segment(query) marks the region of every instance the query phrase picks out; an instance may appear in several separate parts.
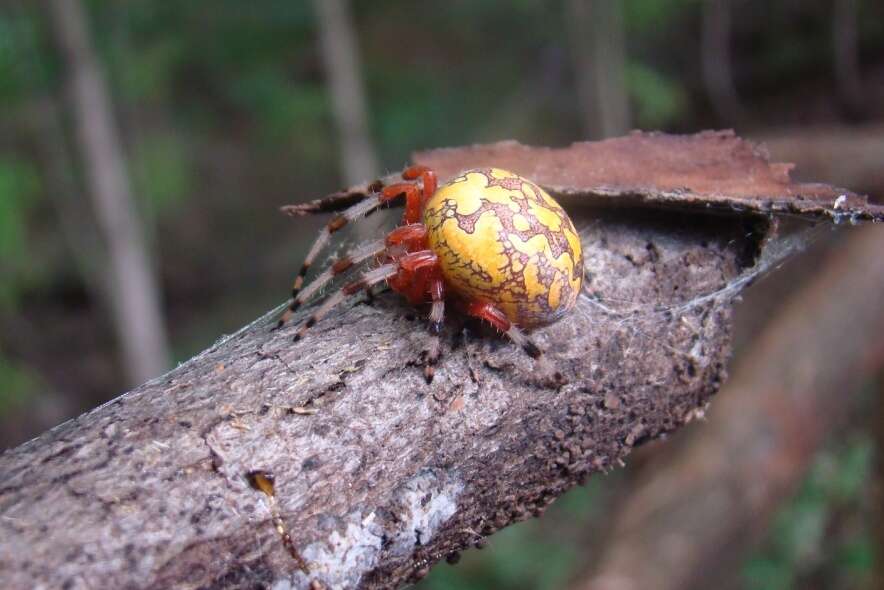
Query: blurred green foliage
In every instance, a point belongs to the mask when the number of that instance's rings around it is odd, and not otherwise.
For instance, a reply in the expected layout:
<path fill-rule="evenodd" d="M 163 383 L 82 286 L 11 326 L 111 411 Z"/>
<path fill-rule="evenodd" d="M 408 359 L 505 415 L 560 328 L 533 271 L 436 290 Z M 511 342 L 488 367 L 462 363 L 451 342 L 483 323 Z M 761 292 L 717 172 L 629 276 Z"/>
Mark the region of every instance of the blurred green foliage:
<path fill-rule="evenodd" d="M 654 129 L 663 128 L 680 118 L 687 109 L 688 105 L 688 98 L 686 90 L 675 80 L 654 69 L 639 63 L 632 62 L 627 65 L 626 74 L 626 80 L 628 91 L 634 102 L 634 116 L 642 123 L 640 127 Z"/>
<path fill-rule="evenodd" d="M 33 276 L 34 270 L 29 263 L 27 218 L 30 211 L 34 208 L 40 189 L 40 175 L 31 162 L 13 157 L 0 159 L 0 274 L 3 278 L 0 282 L 0 312 L 13 312 L 19 297 Z"/>
<path fill-rule="evenodd" d="M 25 406 L 29 395 L 41 385 L 41 380 L 33 371 L 11 362 L 0 353 L 0 387 L 0 415 Z"/>
<path fill-rule="evenodd" d="M 46 90 L 57 73 L 55 66 L 55 56 L 50 53 L 45 46 L 46 38 L 45 24 L 31 9 L 7 13 L 0 12 L 0 103 L 6 112 L 33 97 L 33 93 Z"/>
<path fill-rule="evenodd" d="M 135 192 L 149 207 L 154 214 L 160 214 L 173 209 L 190 195 L 193 189 L 194 180 L 187 150 L 175 136 L 164 134 L 152 134 L 143 138 L 136 144 L 130 164 Z"/>
<path fill-rule="evenodd" d="M 652 34 L 656 31 L 662 32 L 677 19 L 683 18 L 688 10 L 697 11 L 702 5 L 703 0 L 625 0 L 623 4 L 625 25 L 628 31 L 633 34 Z"/>
<path fill-rule="evenodd" d="M 859 515 L 871 481 L 874 444 L 867 435 L 854 435 L 819 454 L 799 491 L 790 502 L 779 511 L 762 549 L 749 559 L 743 571 L 747 590 L 786 590 L 805 586 L 800 577 L 809 570 L 818 572 L 822 570 L 841 579 L 829 579 L 824 587 L 857 588 L 872 570 L 874 549 L 869 527 L 857 522 L 843 524 L 845 514 Z M 833 524 L 840 524 L 843 530 L 832 530 Z"/>
<path fill-rule="evenodd" d="M 587 485 L 575 488 L 557 500 L 544 515 L 542 520 L 532 519 L 506 528 L 494 534 L 484 549 L 467 551 L 456 566 L 440 565 L 433 569 L 428 577 L 417 586 L 420 590 L 447 590 L 451 589 L 478 590 L 505 588 L 512 590 L 552 590 L 567 587 L 569 581 L 587 562 L 585 542 L 580 541 L 587 523 L 602 515 L 610 503 L 603 490 L 617 484 L 619 478 L 592 478 Z"/>

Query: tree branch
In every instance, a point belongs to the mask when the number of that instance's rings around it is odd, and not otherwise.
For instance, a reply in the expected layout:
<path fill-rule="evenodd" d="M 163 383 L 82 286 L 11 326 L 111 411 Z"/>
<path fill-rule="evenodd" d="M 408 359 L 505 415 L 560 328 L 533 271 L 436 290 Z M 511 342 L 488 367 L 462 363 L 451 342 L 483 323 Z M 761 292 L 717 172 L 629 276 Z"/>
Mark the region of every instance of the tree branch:
<path fill-rule="evenodd" d="M 652 587 L 662 589 L 706 588 L 724 583 L 722 572 L 729 572 L 764 531 L 776 508 L 793 492 L 819 446 L 838 429 L 860 401 L 850 397 L 884 365 L 884 348 L 880 336 L 884 323 L 884 313 L 876 296 L 884 287 L 884 234 L 876 228 L 865 228 L 845 241 L 823 264 L 821 272 L 791 300 L 755 342 L 712 409 L 708 423 L 694 433 L 689 445 L 658 463 L 652 471 L 639 479 L 618 510 L 619 515 L 595 572 L 573 588 L 589 590 L 628 590 Z"/>
<path fill-rule="evenodd" d="M 686 303 L 677 310 L 636 318 L 588 305 L 536 336 L 565 380 L 558 388 L 539 383 L 522 352 L 495 336 L 447 326 L 444 358 L 433 385 L 426 385 L 416 363 L 425 340 L 423 322 L 410 321 L 407 307 L 389 293 L 369 305 L 354 303 L 295 345 L 292 329 L 270 333 L 271 319 L 262 320 L 169 373 L 0 457 L 0 554 L 7 588 L 104 586 L 122 588 L 200 587 L 236 588 L 287 581 L 301 589 L 312 579 L 330 587 L 396 587 L 425 573 L 431 563 L 473 545 L 508 523 L 541 513 L 554 498 L 589 474 L 618 464 L 635 444 L 661 436 L 693 418 L 723 380 L 731 311 L 727 297 L 690 305 L 690 297 L 726 284 L 740 273 L 759 236 L 748 238 L 737 220 L 711 219 L 698 224 L 680 215 L 597 213 L 585 244 L 592 296 L 615 308 L 619 297 L 652 305 L 662 295 Z M 277 504 L 296 548 L 312 567 L 309 577 L 299 570 L 274 529 L 266 495 L 251 488 L 246 476 L 257 469 L 274 475 Z"/>
<path fill-rule="evenodd" d="M 10 588 L 52 587 L 183 588 L 324 587 L 394 588 L 420 577 L 439 559 L 452 556 L 509 523 L 539 514 L 559 495 L 591 474 L 618 465 L 634 446 L 670 433 L 702 412 L 722 381 L 729 344 L 731 301 L 754 274 L 752 268 L 771 226 L 759 217 L 680 212 L 633 206 L 607 209 L 585 195 L 602 152 L 612 183 L 641 188 L 643 196 L 669 190 L 667 183 L 711 189 L 719 182 L 716 199 L 748 193 L 787 200 L 795 189 L 785 174 L 767 180 L 768 164 L 754 152 L 698 150 L 706 159 L 687 160 L 692 142 L 644 135 L 625 157 L 621 140 L 557 150 L 533 149 L 511 143 L 419 154 L 418 161 L 434 160 L 444 179 L 461 168 L 464 160 L 480 165 L 494 155 L 499 164 L 560 188 L 582 233 L 587 283 L 578 308 L 562 321 L 534 334 L 561 378 L 552 384 L 519 349 L 474 325 L 451 320 L 443 335 L 443 357 L 432 385 L 427 385 L 417 364 L 427 340 L 424 323 L 390 292 L 369 303 L 350 303 L 293 345 L 294 327 L 271 333 L 272 317 L 263 318 L 169 373 L 0 457 L 0 564 Z M 673 156 L 653 145 L 658 139 L 683 150 L 673 169 L 658 154 Z M 876 215 L 855 195 L 849 206 Z M 284 527 L 293 542 L 288 547 L 276 529 Z M 715 147 L 733 137 L 707 136 Z M 294 552 L 310 565 L 305 574 Z"/>

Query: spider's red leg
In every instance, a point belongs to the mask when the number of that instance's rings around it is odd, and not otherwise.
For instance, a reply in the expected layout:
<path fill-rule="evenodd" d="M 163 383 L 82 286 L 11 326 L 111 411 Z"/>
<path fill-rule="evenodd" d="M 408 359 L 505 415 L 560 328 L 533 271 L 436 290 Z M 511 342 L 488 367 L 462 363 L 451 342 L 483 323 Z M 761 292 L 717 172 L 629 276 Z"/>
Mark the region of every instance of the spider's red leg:
<path fill-rule="evenodd" d="M 413 275 L 412 282 L 403 293 L 412 305 L 419 305 L 427 301 L 428 289 L 430 278 L 430 267 L 421 267 Z"/>
<path fill-rule="evenodd" d="M 332 218 L 320 232 L 311 247 L 294 281 L 291 294 L 292 304 L 279 320 L 276 327 L 280 328 L 287 322 L 295 311 L 314 293 L 329 281 L 332 277 L 350 266 L 344 259 L 337 261 L 331 270 L 318 277 L 316 286 L 306 296 L 300 296 L 305 277 L 316 258 L 329 241 L 332 234 L 382 205 L 403 195 L 407 198 L 404 219 L 407 224 L 416 224 L 421 220 L 423 204 L 435 192 L 437 185 L 436 174 L 426 166 L 412 166 L 403 171 L 403 180 L 415 180 L 421 178 L 421 188 L 410 182 L 397 183 L 383 188 L 379 182 L 372 185 L 371 191 L 381 191 L 376 197 L 369 197 Z M 421 236 L 413 235 L 404 241 L 408 247 L 422 247 L 426 244 Z"/>
<path fill-rule="evenodd" d="M 383 199 L 391 200 L 403 194 L 406 196 L 406 205 L 403 219 L 406 224 L 412 224 L 420 221 L 422 212 L 422 199 L 421 194 L 417 186 L 411 183 L 398 183 L 387 186 L 382 190 L 381 197 Z"/>
<path fill-rule="evenodd" d="M 288 309 L 279 320 L 278 326 L 284 325 L 295 311 L 336 276 L 380 254 L 387 248 L 383 241 L 379 240 L 365 244 L 353 249 L 335 260 L 320 274 L 310 283 L 299 292 Z"/>
<path fill-rule="evenodd" d="M 432 303 L 429 319 L 429 331 L 431 336 L 431 340 L 425 367 L 425 378 L 428 383 L 432 382 L 435 372 L 435 368 L 441 354 L 441 350 L 440 335 L 443 327 L 444 311 L 444 283 L 440 277 L 436 276 L 430 280 L 429 287 Z"/>
<path fill-rule="evenodd" d="M 426 166 L 417 165 L 407 168 L 402 175 L 405 180 L 413 180 L 420 177 L 422 181 L 422 194 L 423 198 L 422 203 L 424 203 L 435 193 L 437 186 L 437 177 L 434 171 Z"/>
<path fill-rule="evenodd" d="M 414 223 L 398 227 L 387 234 L 385 240 L 386 246 L 409 245 L 419 244 L 421 249 L 425 249 L 425 241 L 428 231 L 425 225 L 421 223 Z"/>
<path fill-rule="evenodd" d="M 507 335 L 514 343 L 522 347 L 525 352 L 534 359 L 539 359 L 542 355 L 542 351 L 529 337 L 516 326 L 510 322 L 503 312 L 491 304 L 482 302 L 475 301 L 470 303 L 467 308 L 467 313 L 472 316 L 488 321 L 491 325 Z"/>
<path fill-rule="evenodd" d="M 438 258 L 432 250 L 419 250 L 397 256 L 396 259 L 400 267 L 400 271 L 394 279 L 390 281 L 391 287 L 408 298 L 412 304 L 418 304 L 426 301 L 427 287 L 431 272 L 438 264 Z"/>
<path fill-rule="evenodd" d="M 440 353 L 439 334 L 441 330 L 444 311 L 444 284 L 439 273 L 438 256 L 431 250 L 427 249 L 403 254 L 397 258 L 400 269 L 395 278 L 391 278 L 391 286 L 405 295 L 415 304 L 424 302 L 429 291 L 432 303 L 430 318 L 431 343 L 427 351 L 427 361 L 425 367 L 425 377 L 428 383 L 433 380 L 435 369 Z M 394 244 L 408 241 L 423 240 L 426 234 L 426 229 L 421 223 L 399 227 L 388 235 L 387 241 Z"/>
<path fill-rule="evenodd" d="M 420 250 L 402 255 L 398 260 L 399 266 L 406 271 L 413 272 L 422 268 L 435 267 L 438 263 L 438 256 L 431 250 Z"/>
<path fill-rule="evenodd" d="M 396 275 L 399 270 L 399 264 L 392 263 L 383 265 L 366 272 L 357 280 L 346 285 L 325 300 L 299 329 L 293 339 L 296 342 L 300 340 L 306 332 L 338 305 L 347 298 L 373 285 L 384 281 Z"/>

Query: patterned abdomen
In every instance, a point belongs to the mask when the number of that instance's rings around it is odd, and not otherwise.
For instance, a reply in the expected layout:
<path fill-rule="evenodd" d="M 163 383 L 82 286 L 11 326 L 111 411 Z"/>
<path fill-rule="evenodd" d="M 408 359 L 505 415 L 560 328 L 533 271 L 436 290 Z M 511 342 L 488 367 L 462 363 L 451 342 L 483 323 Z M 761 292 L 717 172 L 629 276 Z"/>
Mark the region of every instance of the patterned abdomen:
<path fill-rule="evenodd" d="M 502 310 L 513 323 L 525 329 L 553 323 L 574 306 L 582 284 L 583 270 L 581 243 L 573 224 L 562 207 L 536 184 L 508 171 L 493 168 L 468 170 L 439 188 L 426 204 L 423 220 L 428 229 L 429 246 L 439 257 L 443 276 L 448 287 L 466 298 L 492 303 Z"/>

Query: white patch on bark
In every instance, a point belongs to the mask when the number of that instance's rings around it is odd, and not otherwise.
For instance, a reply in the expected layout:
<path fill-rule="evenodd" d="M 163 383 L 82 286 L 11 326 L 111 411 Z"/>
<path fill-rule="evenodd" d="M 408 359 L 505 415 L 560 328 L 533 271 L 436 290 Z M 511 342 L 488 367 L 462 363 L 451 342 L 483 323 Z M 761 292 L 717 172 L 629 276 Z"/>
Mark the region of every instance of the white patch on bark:
<path fill-rule="evenodd" d="M 273 586 L 273 590 L 286 590 L 309 587 L 311 581 L 317 580 L 330 590 L 351 588 L 357 586 L 363 575 L 371 570 L 378 562 L 382 550 L 394 556 L 404 557 L 410 554 L 415 548 L 428 543 L 457 509 L 457 499 L 464 485 L 447 474 L 425 469 L 406 483 L 396 492 L 394 502 L 387 508 L 396 512 L 395 526 L 391 529 L 391 523 L 381 521 L 373 510 L 364 516 L 354 512 L 343 518 L 343 526 L 335 528 L 325 541 L 314 542 L 304 548 L 301 553 L 310 566 L 310 576 L 298 571 L 290 577 L 277 580 Z M 383 548 L 385 537 L 387 546 Z"/>

